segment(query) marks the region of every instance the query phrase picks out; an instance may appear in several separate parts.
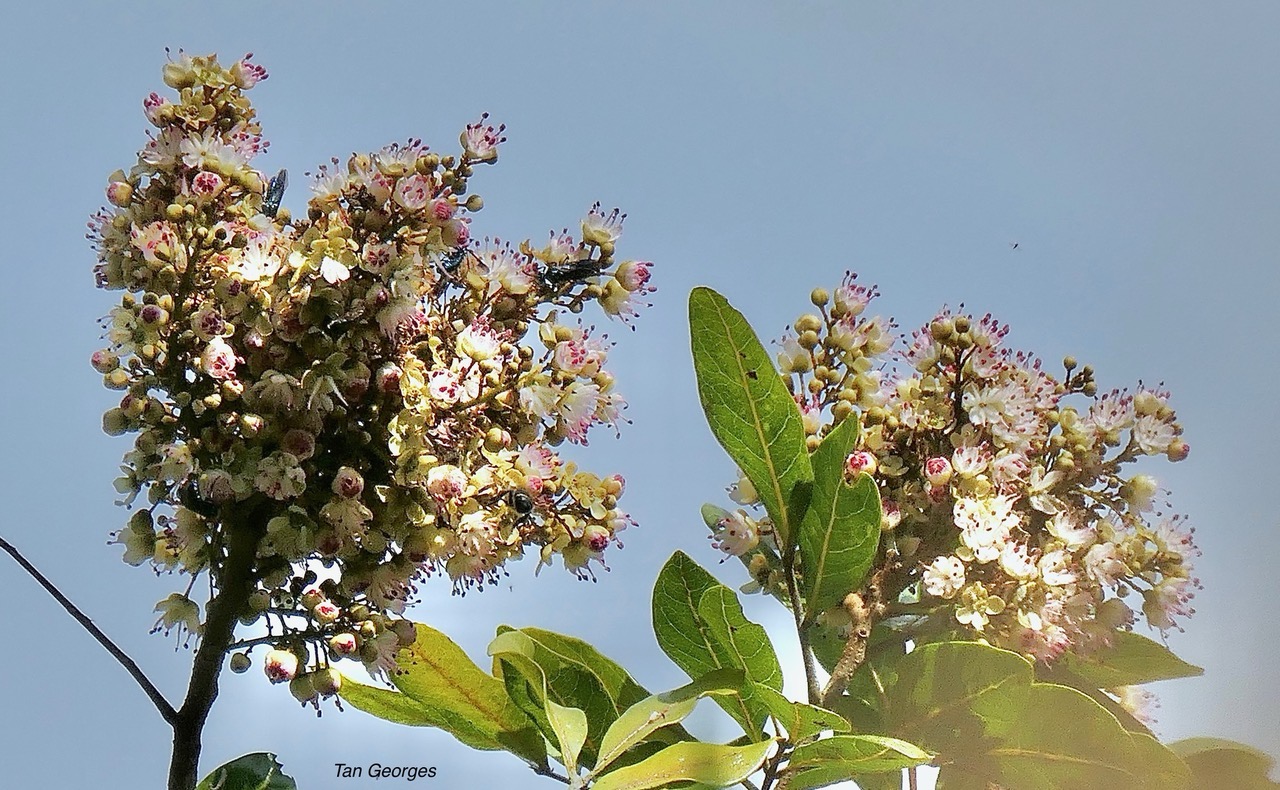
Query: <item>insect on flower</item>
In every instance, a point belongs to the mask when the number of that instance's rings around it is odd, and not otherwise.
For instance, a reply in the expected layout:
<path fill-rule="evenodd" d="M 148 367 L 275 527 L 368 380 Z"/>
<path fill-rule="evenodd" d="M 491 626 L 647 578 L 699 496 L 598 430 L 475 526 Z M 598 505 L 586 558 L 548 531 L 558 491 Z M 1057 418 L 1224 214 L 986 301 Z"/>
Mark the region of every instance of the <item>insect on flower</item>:
<path fill-rule="evenodd" d="M 570 262 L 561 266 L 546 268 L 541 275 L 550 288 L 558 288 L 572 282 L 584 280 L 586 278 L 600 274 L 603 267 L 602 262 L 588 258 Z"/>
<path fill-rule="evenodd" d="M 525 491 L 513 489 L 506 492 L 505 496 L 510 506 L 516 515 L 514 526 L 519 527 L 526 525 L 530 522 L 535 503 L 532 497 Z"/>
<path fill-rule="evenodd" d="M 288 183 L 287 170 L 282 168 L 270 179 L 262 201 L 262 213 L 269 217 L 276 217 Z"/>

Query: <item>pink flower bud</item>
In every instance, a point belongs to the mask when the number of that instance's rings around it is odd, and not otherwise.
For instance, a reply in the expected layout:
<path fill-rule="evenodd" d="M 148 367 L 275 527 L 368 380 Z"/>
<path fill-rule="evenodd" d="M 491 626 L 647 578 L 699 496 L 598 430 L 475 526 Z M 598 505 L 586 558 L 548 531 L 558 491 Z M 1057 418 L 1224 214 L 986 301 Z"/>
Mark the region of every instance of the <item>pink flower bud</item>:
<path fill-rule="evenodd" d="M 326 625 L 336 621 L 341 615 L 341 609 L 331 601 L 324 600 L 320 602 L 313 608 L 312 613 L 316 620 L 323 625 Z"/>
<path fill-rule="evenodd" d="M 606 529 L 598 525 L 592 524 L 585 528 L 583 536 L 584 540 L 593 552 L 602 552 L 608 547 L 611 536 L 610 532 Z"/>
<path fill-rule="evenodd" d="M 95 370 L 105 375 L 115 370 L 119 367 L 119 359 L 118 355 L 108 349 L 103 349 L 94 352 L 91 357 L 91 363 Z"/>
<path fill-rule="evenodd" d="M 650 279 L 652 263 L 647 261 L 624 261 L 617 269 L 615 277 L 627 291 L 647 293 L 657 289 L 648 288 L 648 283 Z"/>
<path fill-rule="evenodd" d="M 1188 443 L 1180 439 L 1176 439 L 1169 444 L 1165 454 L 1169 460 L 1173 462 L 1177 462 L 1183 460 L 1189 455 L 1190 447 Z"/>
<path fill-rule="evenodd" d="M 109 184 L 106 194 L 108 201 L 114 205 L 120 207 L 127 207 L 131 200 L 133 193 L 133 188 L 129 183 L 121 181 L 114 181 Z"/>
<path fill-rule="evenodd" d="M 277 649 L 273 649 L 268 653 L 264 662 L 264 672 L 269 680 L 273 683 L 279 683 L 293 680 L 297 674 L 299 663 L 298 658 L 293 652 Z"/>
<path fill-rule="evenodd" d="M 356 653 L 359 647 L 357 639 L 355 635 L 351 633 L 341 633 L 335 635 L 329 639 L 328 644 L 331 651 L 338 656 L 350 656 Z"/>
<path fill-rule="evenodd" d="M 349 467 L 343 466 L 338 471 L 332 483 L 332 490 L 340 496 L 347 498 L 354 498 L 361 495 L 364 485 L 364 480 L 358 471 Z"/>
<path fill-rule="evenodd" d="M 391 363 L 387 363 L 380 367 L 376 375 L 376 386 L 379 391 L 385 394 L 395 393 L 399 391 L 399 387 L 402 371 L 400 367 Z"/>
<path fill-rule="evenodd" d="M 932 457 L 927 459 L 924 465 L 925 476 L 930 483 L 935 486 L 942 486 L 947 484 L 952 477 L 953 471 L 951 463 L 949 459 L 944 457 Z"/>
<path fill-rule="evenodd" d="M 875 455 L 867 451 L 855 451 L 848 456 L 846 463 L 846 471 L 848 475 L 856 477 L 859 474 L 864 472 L 870 475 L 874 475 L 879 467 Z"/>

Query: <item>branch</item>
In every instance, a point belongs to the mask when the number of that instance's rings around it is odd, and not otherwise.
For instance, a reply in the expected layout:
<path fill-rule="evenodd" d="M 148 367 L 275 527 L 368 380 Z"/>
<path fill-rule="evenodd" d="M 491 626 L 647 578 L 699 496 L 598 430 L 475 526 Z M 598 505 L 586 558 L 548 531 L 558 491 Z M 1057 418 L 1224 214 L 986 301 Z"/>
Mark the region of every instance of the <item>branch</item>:
<path fill-rule="evenodd" d="M 265 520 L 259 508 L 249 510 L 242 518 L 224 523 L 227 545 L 227 554 L 216 580 L 219 589 L 207 606 L 203 633 L 195 656 L 187 695 L 173 722 L 174 744 L 169 776 L 169 790 L 190 790 L 196 787 L 198 762 L 201 750 L 201 733 L 209 712 L 218 694 L 218 680 L 223 658 L 233 639 L 236 623 L 244 611 L 255 582 L 254 568 L 259 540 L 265 532 Z"/>
<path fill-rule="evenodd" d="M 0 536 L 0 547 L 12 556 L 19 565 L 45 588 L 77 622 L 81 624 L 124 668 L 133 677 L 157 708 L 163 718 L 171 725 L 176 721 L 177 712 L 131 658 L 123 651 L 44 576 L 12 545 Z"/>
<path fill-rule="evenodd" d="M 843 694 L 854 673 L 865 662 L 867 645 L 873 625 L 883 618 L 886 606 L 882 599 L 882 591 L 886 576 L 892 571 L 893 565 L 887 565 L 874 573 L 863 592 L 851 593 L 843 600 L 843 606 L 851 618 L 851 631 L 841 656 L 833 670 L 828 682 L 821 695 L 821 705 L 828 707 Z"/>

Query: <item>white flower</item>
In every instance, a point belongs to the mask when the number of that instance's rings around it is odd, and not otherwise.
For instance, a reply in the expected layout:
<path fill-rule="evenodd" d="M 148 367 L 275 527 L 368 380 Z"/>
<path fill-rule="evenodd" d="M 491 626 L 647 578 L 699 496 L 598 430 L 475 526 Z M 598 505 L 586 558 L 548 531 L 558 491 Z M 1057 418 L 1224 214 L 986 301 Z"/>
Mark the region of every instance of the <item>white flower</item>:
<path fill-rule="evenodd" d="M 1039 569 L 1041 577 L 1046 584 L 1053 586 L 1065 586 L 1076 582 L 1076 575 L 1069 567 L 1070 557 L 1064 550 L 1056 550 L 1045 554 L 1039 561 Z"/>
<path fill-rule="evenodd" d="M 927 593 L 933 596 L 948 599 L 953 598 L 965 584 L 965 567 L 959 559 L 953 556 L 940 556 L 924 569 L 923 582 Z"/>
<path fill-rule="evenodd" d="M 732 556 L 741 556 L 756 547 L 759 542 L 759 524 L 744 511 L 740 509 L 732 513 L 729 513 L 718 522 L 713 538 L 712 546 Z"/>
<path fill-rule="evenodd" d="M 1049 533 L 1060 541 L 1069 549 L 1077 549 L 1090 543 L 1095 538 L 1095 532 L 1092 526 L 1080 524 L 1078 513 L 1062 509 L 1046 522 L 1046 527 Z"/>
<path fill-rule="evenodd" d="M 199 605 L 181 593 L 173 593 L 157 604 L 154 611 L 162 613 L 152 632 L 164 629 L 167 635 L 174 626 L 178 628 L 180 633 L 184 630 L 194 634 L 199 634 L 201 630 L 199 611 Z"/>
<path fill-rule="evenodd" d="M 1009 542 L 1002 549 L 999 559 L 1000 567 L 1011 577 L 1021 580 L 1029 580 L 1035 578 L 1037 571 L 1036 563 L 1030 559 L 1025 546 Z"/>
<path fill-rule="evenodd" d="M 1089 577 L 1097 583 L 1104 586 L 1115 586 L 1119 580 L 1128 574 L 1128 570 L 1125 564 L 1118 556 L 1118 549 L 1115 544 L 1107 542 L 1096 544 L 1089 549 L 1084 558 L 1085 569 Z"/>
<path fill-rule="evenodd" d="M 335 284 L 342 281 L 346 281 L 350 276 L 350 271 L 348 267 L 330 257 L 325 256 L 321 263 L 319 270 L 322 278 L 330 284 Z"/>
<path fill-rule="evenodd" d="M 961 530 L 961 543 L 971 551 L 978 562 L 990 562 L 998 557 L 1011 531 L 1021 523 L 1021 516 L 1014 511 L 1012 497 L 1002 495 L 980 499 L 966 498 L 957 499 L 953 508 L 953 516 L 956 524 Z"/>

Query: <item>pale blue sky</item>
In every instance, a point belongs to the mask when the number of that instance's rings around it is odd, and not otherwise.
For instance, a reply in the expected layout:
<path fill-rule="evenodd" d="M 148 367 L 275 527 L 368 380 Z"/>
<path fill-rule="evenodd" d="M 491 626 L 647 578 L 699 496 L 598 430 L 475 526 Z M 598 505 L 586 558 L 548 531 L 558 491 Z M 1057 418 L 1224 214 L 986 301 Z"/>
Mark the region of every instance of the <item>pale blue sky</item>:
<path fill-rule="evenodd" d="M 128 166 L 143 141 L 142 97 L 160 86 L 165 46 L 233 59 L 251 50 L 272 76 L 252 92 L 272 147 L 259 166 L 296 174 L 285 205 L 301 210 L 305 170 L 328 159 L 413 136 L 451 150 L 462 125 L 486 109 L 509 127 L 501 162 L 473 181 L 487 203 L 476 232 L 532 238 L 574 223 L 595 199 L 629 212 L 621 254 L 654 260 L 659 291 L 635 334 L 616 326 L 615 370 L 634 422 L 617 442 L 602 433 L 580 459 L 628 478 L 627 504 L 641 522 L 596 585 L 515 563 L 503 588 L 457 600 L 431 584 L 414 615 L 453 635 L 478 661 L 497 624 L 536 625 L 584 637 L 620 659 L 652 690 L 684 682 L 656 646 L 648 626 L 649 588 L 663 560 L 679 547 L 737 586 L 739 567 L 716 564 L 697 514 L 701 501 L 721 501 L 732 471 L 700 418 L 689 360 L 684 300 L 694 284 L 722 290 L 770 338 L 804 308 L 813 285 L 834 285 L 847 267 L 882 287 L 881 309 L 910 329 L 946 301 L 1011 322 L 1010 341 L 1054 363 L 1067 352 L 1095 365 L 1102 388 L 1164 380 L 1193 447 L 1187 462 L 1155 468 L 1195 527 L 1203 553 L 1198 614 L 1168 644 L 1208 674 L 1160 686 L 1159 732 L 1170 739 L 1202 734 L 1236 738 L 1280 755 L 1280 644 L 1272 608 L 1279 595 L 1275 486 L 1276 255 L 1280 246 L 1278 5 L 1160 1 L 1117 3 L 411 3 L 27 4 L 6 11 L 3 69 L 3 288 L 0 327 L 7 384 L 0 392 L 0 470 L 6 509 L 0 532 L 16 543 L 142 665 L 172 700 L 184 690 L 191 655 L 148 633 L 154 604 L 181 583 L 124 565 L 106 535 L 123 521 L 110 485 L 128 441 L 102 435 L 99 414 L 114 401 L 87 364 L 113 296 L 94 290 L 84 226 L 112 169 Z M 0 627 L 10 636 L 0 656 L 0 770 L 5 786 L 162 786 L 170 732 L 124 672 L 7 558 L 0 558 Z M 333 762 L 438 765 L 437 787 L 549 787 L 513 757 L 472 752 L 439 732 L 386 726 L 358 712 L 307 713 L 257 673 L 226 677 L 206 733 L 205 768 L 250 750 L 275 750 L 303 788 L 372 786 L 334 780 Z M 781 630 L 781 613 L 753 600 L 747 613 Z M 704 736 L 734 737 L 714 714 L 700 721 Z"/>

